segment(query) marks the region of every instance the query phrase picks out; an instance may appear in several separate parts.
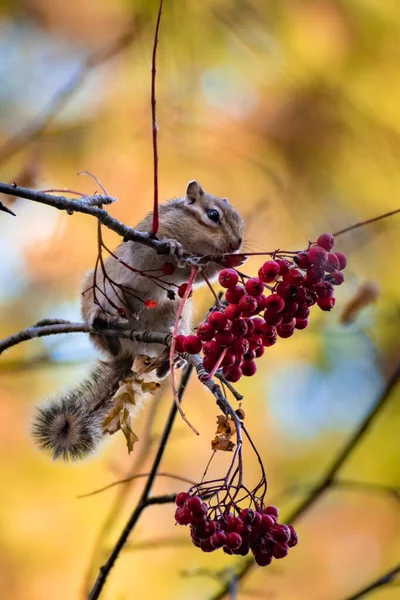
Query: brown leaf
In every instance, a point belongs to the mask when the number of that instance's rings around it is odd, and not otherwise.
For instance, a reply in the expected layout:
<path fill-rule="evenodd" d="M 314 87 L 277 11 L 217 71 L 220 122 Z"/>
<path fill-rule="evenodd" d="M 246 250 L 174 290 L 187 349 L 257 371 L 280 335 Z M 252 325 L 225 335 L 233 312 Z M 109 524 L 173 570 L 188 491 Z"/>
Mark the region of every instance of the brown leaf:
<path fill-rule="evenodd" d="M 212 450 L 228 451 L 232 451 L 235 445 L 231 440 L 224 435 L 222 434 L 216 434 L 215 438 L 211 442 L 211 446 Z"/>
<path fill-rule="evenodd" d="M 129 455 L 133 449 L 134 445 L 139 439 L 137 435 L 133 431 L 130 423 L 131 419 L 130 418 L 129 412 L 125 407 L 124 412 L 121 421 L 121 429 L 126 439 L 128 451 Z"/>
<path fill-rule="evenodd" d="M 217 415 L 217 429 L 216 434 L 222 434 L 228 438 L 229 438 L 236 433 L 236 426 L 233 420 L 229 418 L 225 415 Z"/>
<path fill-rule="evenodd" d="M 163 354 L 158 357 L 151 357 L 144 355 L 136 355 L 132 365 L 132 371 L 137 375 L 141 375 L 152 371 L 163 365 L 167 357 Z"/>

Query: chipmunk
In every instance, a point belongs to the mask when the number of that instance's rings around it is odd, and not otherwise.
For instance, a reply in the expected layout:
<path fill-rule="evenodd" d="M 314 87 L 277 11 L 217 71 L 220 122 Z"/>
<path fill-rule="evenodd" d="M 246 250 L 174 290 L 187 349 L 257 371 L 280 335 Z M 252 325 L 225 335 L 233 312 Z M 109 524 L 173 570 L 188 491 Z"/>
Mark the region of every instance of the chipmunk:
<path fill-rule="evenodd" d="M 124 324 L 131 330 L 170 334 L 175 323 L 180 301 L 175 292 L 176 286 L 188 281 L 190 270 L 189 265 L 180 266 L 179 261 L 183 251 L 202 256 L 238 252 L 242 246 L 243 221 L 239 214 L 227 201 L 207 194 L 196 180 L 188 183 L 185 197 L 171 200 L 159 206 L 159 238 L 170 243 L 170 256 L 158 255 L 154 249 L 137 242 L 123 242 L 104 262 L 105 269 L 90 270 L 86 275 L 83 284 L 81 309 L 84 321 L 99 330 Z M 169 362 L 163 346 L 102 335 L 90 334 L 92 341 L 104 353 L 104 360 L 100 360 L 88 379 L 65 395 L 51 400 L 37 409 L 33 427 L 33 434 L 40 448 L 50 451 L 54 458 L 78 460 L 96 449 L 103 436 L 103 424 L 122 379 L 130 375 L 134 358 L 140 355 L 157 358 L 164 356 L 164 361 L 152 375 L 158 382 L 168 374 Z M 179 333 L 186 335 L 191 332 L 193 305 L 189 299 L 185 305 L 179 325 Z M 209 262 L 202 271 L 210 281 L 215 279 L 222 267 L 219 263 Z M 151 212 L 135 229 L 146 233 L 151 230 L 152 216 Z M 171 275 L 162 274 L 161 280 L 154 278 L 162 273 L 160 269 L 168 261 L 177 266 Z M 146 299 L 155 302 L 153 309 L 145 306 Z M 200 276 L 195 285 L 200 285 L 205 281 Z"/>

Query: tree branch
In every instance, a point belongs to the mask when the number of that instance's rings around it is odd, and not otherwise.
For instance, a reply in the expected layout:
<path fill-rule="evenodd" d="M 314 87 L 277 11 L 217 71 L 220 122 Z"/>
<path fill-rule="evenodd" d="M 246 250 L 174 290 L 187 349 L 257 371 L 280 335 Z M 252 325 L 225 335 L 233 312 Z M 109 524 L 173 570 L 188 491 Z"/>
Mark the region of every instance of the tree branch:
<path fill-rule="evenodd" d="M 158 254 L 169 254 L 170 250 L 170 244 L 166 241 L 161 241 L 156 238 L 150 233 L 138 231 L 126 225 L 114 218 L 104 209 L 95 204 L 108 204 L 115 201 L 113 197 L 97 195 L 92 197 L 85 197 L 82 199 L 72 199 L 62 196 L 58 196 L 13 185 L 0 182 L 0 192 L 23 198 L 50 206 L 59 210 L 64 210 L 70 215 L 76 212 L 93 216 L 102 224 L 122 237 L 126 241 L 135 241 L 150 247 L 157 251 Z M 188 258 L 193 257 L 189 252 L 183 252 L 183 258 Z"/>
<path fill-rule="evenodd" d="M 399 564 L 390 570 L 373 582 L 352 595 L 347 597 L 345 600 L 358 600 L 363 597 L 370 592 L 376 589 L 384 586 L 392 582 L 396 575 L 400 574 L 400 564 Z"/>
<path fill-rule="evenodd" d="M 102 592 L 108 576 L 116 561 L 128 538 L 145 508 L 152 503 L 150 495 L 162 459 L 170 436 L 177 412 L 177 407 L 174 401 L 171 408 L 159 445 L 150 473 L 138 503 L 130 517 L 127 523 L 115 545 L 106 563 L 100 569 L 98 576 L 92 589 L 89 595 L 89 600 L 97 600 Z M 193 369 L 192 365 L 188 364 L 185 368 L 182 376 L 178 393 L 179 400 L 181 402 L 191 376 Z"/>
<path fill-rule="evenodd" d="M 151 332 L 144 332 L 126 329 L 109 328 L 95 328 L 85 323 L 74 323 L 66 321 L 55 320 L 55 324 L 43 325 L 34 325 L 23 330 L 0 341 L 0 355 L 6 350 L 20 343 L 33 339 L 46 336 L 53 335 L 75 333 L 88 333 L 103 336 L 117 337 L 139 342 L 160 344 L 168 346 L 171 338 L 170 334 Z"/>
<path fill-rule="evenodd" d="M 312 488 L 309 494 L 303 502 L 286 518 L 286 522 L 293 524 L 299 520 L 307 511 L 311 509 L 322 496 L 332 485 L 337 474 L 355 448 L 365 436 L 378 416 L 386 405 L 390 397 L 400 378 L 400 363 L 387 382 L 385 387 L 363 420 L 353 433 L 335 458 L 322 477 L 320 483 Z M 253 558 L 248 558 L 242 564 L 237 573 L 237 580 L 241 581 L 256 563 Z M 222 600 L 229 592 L 229 582 L 218 592 L 212 596 L 210 600 Z M 355 596 L 346 600 L 354 600 L 359 596 Z"/>

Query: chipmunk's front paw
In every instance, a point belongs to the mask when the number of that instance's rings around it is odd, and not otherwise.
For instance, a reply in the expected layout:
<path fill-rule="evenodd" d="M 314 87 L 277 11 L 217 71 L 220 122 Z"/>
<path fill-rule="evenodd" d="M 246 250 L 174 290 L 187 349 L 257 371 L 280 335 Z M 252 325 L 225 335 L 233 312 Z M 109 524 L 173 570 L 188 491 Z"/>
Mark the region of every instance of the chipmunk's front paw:
<path fill-rule="evenodd" d="M 172 239 L 164 238 L 160 241 L 168 247 L 168 254 L 172 257 L 174 257 L 178 259 L 182 258 L 183 254 L 183 246 L 177 241 Z"/>

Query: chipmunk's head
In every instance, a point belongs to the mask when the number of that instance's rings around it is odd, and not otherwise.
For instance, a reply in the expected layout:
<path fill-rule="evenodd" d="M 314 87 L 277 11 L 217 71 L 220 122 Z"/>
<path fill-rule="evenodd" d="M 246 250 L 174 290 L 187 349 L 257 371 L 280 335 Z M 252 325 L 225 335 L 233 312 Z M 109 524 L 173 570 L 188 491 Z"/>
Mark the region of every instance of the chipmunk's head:
<path fill-rule="evenodd" d="M 227 199 L 222 199 L 208 194 L 197 181 L 193 180 L 187 186 L 185 198 L 176 201 L 181 213 L 181 226 L 184 242 L 180 240 L 188 251 L 200 255 L 239 252 L 242 242 L 244 223 L 236 209 L 230 205 Z"/>

